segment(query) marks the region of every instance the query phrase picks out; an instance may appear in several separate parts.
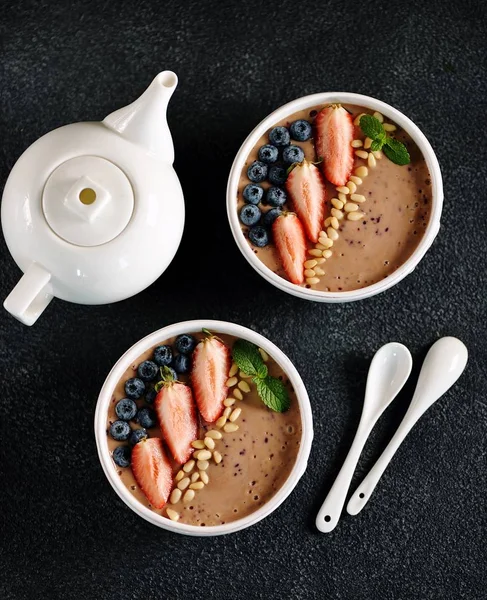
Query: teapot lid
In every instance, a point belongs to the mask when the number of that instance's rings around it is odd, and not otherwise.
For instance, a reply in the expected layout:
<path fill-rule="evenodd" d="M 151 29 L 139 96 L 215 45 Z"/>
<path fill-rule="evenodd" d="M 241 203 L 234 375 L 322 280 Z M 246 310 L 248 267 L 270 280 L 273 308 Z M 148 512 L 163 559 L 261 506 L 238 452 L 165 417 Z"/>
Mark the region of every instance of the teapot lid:
<path fill-rule="evenodd" d="M 42 198 L 42 210 L 51 229 L 67 242 L 80 246 L 96 246 L 107 243 L 119 235 L 129 223 L 134 209 L 134 195 L 132 185 L 123 171 L 111 161 L 100 157 L 87 155 L 72 158 L 62 163 L 51 173 L 44 187 Z"/>

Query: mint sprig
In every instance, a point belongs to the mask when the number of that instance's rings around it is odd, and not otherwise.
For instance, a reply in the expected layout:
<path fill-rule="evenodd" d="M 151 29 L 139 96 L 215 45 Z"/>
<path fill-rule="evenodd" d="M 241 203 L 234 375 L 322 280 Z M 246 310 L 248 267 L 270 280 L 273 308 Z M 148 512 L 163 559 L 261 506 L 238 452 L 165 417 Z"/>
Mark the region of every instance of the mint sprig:
<path fill-rule="evenodd" d="M 382 150 L 388 159 L 394 163 L 400 165 L 405 165 L 410 163 L 410 156 L 405 145 L 397 139 L 387 135 L 382 124 L 378 119 L 371 115 L 363 115 L 360 120 L 360 127 L 363 133 L 368 137 L 372 139 L 371 150 L 376 151 Z"/>
<path fill-rule="evenodd" d="M 239 339 L 234 343 L 232 354 L 233 360 L 242 372 L 252 377 L 252 381 L 255 383 L 257 391 L 264 404 L 276 412 L 285 412 L 290 407 L 290 398 L 287 390 L 282 381 L 268 374 L 268 369 L 261 356 L 256 345 L 248 341 Z"/>

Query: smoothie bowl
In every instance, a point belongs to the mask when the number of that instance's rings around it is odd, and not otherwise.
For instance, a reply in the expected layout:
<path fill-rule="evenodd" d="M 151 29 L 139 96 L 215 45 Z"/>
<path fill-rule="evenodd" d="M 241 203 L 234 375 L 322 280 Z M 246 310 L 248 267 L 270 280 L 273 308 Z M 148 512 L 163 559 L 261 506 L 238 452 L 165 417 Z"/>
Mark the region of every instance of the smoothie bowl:
<path fill-rule="evenodd" d="M 95 418 L 95 433 L 99 457 L 106 476 L 121 499 L 136 513 L 157 526 L 183 534 L 201 536 L 226 534 L 248 527 L 272 513 L 293 490 L 306 468 L 313 436 L 311 408 L 304 384 L 292 363 L 273 343 L 251 330 L 232 323 L 216 321 L 188 321 L 163 328 L 138 342 L 121 357 L 108 376 L 99 395 Z"/>
<path fill-rule="evenodd" d="M 442 178 L 438 162 L 429 142 L 415 124 L 393 107 L 369 97 L 350 93 L 323 93 L 300 98 L 278 109 L 261 122 L 248 137 L 237 154 L 230 173 L 227 190 L 227 211 L 234 238 L 246 259 L 266 279 L 281 290 L 306 299 L 325 302 L 345 302 L 370 297 L 396 284 L 414 269 L 431 245 L 439 230 L 443 198 Z"/>

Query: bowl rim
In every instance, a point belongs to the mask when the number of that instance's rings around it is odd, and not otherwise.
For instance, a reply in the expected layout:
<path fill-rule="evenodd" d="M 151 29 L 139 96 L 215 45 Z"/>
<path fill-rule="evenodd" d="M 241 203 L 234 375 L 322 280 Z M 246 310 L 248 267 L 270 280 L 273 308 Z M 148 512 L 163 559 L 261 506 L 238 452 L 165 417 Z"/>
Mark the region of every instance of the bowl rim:
<path fill-rule="evenodd" d="M 298 98 L 282 106 L 265 117 L 248 135 L 237 153 L 231 168 L 227 185 L 227 215 L 235 242 L 246 259 L 256 271 L 275 287 L 300 298 L 321 302 L 348 302 L 371 297 L 392 287 L 413 271 L 431 246 L 439 231 L 443 202 L 443 187 L 441 171 L 435 152 L 424 134 L 410 119 L 397 109 L 384 102 L 369 96 L 347 92 L 323 92 Z M 240 176 L 246 159 L 261 136 L 276 123 L 293 113 L 317 105 L 327 103 L 353 104 L 379 112 L 396 123 L 408 133 L 423 154 L 432 179 L 432 204 L 429 222 L 417 248 L 407 260 L 393 273 L 379 282 L 357 290 L 340 292 L 327 292 L 305 288 L 290 282 L 278 275 L 270 269 L 255 255 L 243 233 L 239 221 L 236 206 Z"/>
<path fill-rule="evenodd" d="M 177 533 L 195 536 L 213 536 L 231 533 L 244 529 L 263 519 L 274 511 L 291 493 L 304 473 L 306 468 L 313 438 L 312 412 L 308 394 L 301 377 L 291 361 L 275 344 L 259 333 L 235 323 L 208 319 L 199 319 L 175 323 L 162 328 L 144 337 L 128 349 L 117 361 L 108 375 L 100 391 L 97 402 L 94 421 L 94 429 L 98 456 L 105 475 L 118 496 L 138 515 L 157 526 Z M 302 428 L 301 442 L 295 464 L 284 484 L 272 498 L 260 508 L 244 518 L 222 525 L 202 527 L 172 521 L 144 506 L 132 495 L 121 481 L 109 452 L 106 422 L 108 408 L 116 385 L 128 367 L 144 352 L 159 342 L 183 333 L 200 331 L 203 327 L 219 333 L 227 334 L 243 338 L 256 344 L 267 352 L 283 370 L 289 378 L 296 394 L 301 414 Z"/>

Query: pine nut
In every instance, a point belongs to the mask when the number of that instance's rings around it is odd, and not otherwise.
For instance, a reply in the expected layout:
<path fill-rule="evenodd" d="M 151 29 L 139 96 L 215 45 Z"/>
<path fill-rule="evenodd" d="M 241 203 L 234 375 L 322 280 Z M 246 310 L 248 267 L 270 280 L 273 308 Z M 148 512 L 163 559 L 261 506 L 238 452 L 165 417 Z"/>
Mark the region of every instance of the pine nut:
<path fill-rule="evenodd" d="M 368 175 L 368 171 L 367 167 L 363 166 L 359 166 L 355 171 L 355 174 L 360 177 L 362 178 L 367 176 Z"/>
<path fill-rule="evenodd" d="M 337 240 L 339 236 L 336 230 L 331 227 L 330 226 L 327 231 L 329 237 L 332 241 L 336 241 Z"/>
<path fill-rule="evenodd" d="M 170 503 L 172 504 L 176 504 L 181 499 L 182 493 L 180 489 L 176 488 L 172 491 L 170 498 Z"/>
<path fill-rule="evenodd" d="M 188 487 L 190 483 L 190 479 L 189 477 L 185 477 L 179 482 L 177 486 L 180 490 L 184 490 Z"/>
<path fill-rule="evenodd" d="M 310 269 L 314 267 L 318 264 L 316 260 L 314 259 L 310 260 L 305 261 L 304 266 L 305 268 Z"/>
<path fill-rule="evenodd" d="M 195 495 L 195 491 L 192 489 L 190 489 L 186 491 L 183 497 L 183 503 L 187 503 L 191 502 L 194 499 Z"/>
<path fill-rule="evenodd" d="M 327 234 L 326 231 L 322 230 L 319 233 L 319 237 L 321 237 L 325 239 L 327 238 Z"/>
<path fill-rule="evenodd" d="M 363 159 L 367 159 L 369 153 L 364 150 L 356 150 L 355 153 L 356 156 Z"/>
<path fill-rule="evenodd" d="M 345 203 L 347 201 L 347 197 L 346 194 L 340 193 L 338 193 L 338 198 L 341 202 Z"/>
<path fill-rule="evenodd" d="M 328 259 L 332 256 L 333 252 L 331 250 L 327 250 L 323 252 L 323 254 L 324 258 Z"/>
<path fill-rule="evenodd" d="M 233 377 L 228 378 L 225 385 L 228 387 L 232 387 L 236 385 L 238 382 L 238 381 L 237 377 L 233 376 Z"/>
<path fill-rule="evenodd" d="M 326 239 L 327 243 L 325 245 L 324 243 L 325 250 L 326 250 L 332 247 L 334 243 L 335 242 L 331 239 Z M 322 254 L 321 256 L 323 256 Z"/>
<path fill-rule="evenodd" d="M 316 275 L 322 276 L 325 275 L 325 271 L 319 267 L 317 267 L 316 270 Z M 326 250 L 325 252 L 327 252 Z"/>
<path fill-rule="evenodd" d="M 205 446 L 203 441 L 201 440 L 196 440 L 191 443 L 191 446 L 196 449 L 203 449 Z"/>
<path fill-rule="evenodd" d="M 356 184 L 357 186 L 362 184 L 363 182 L 363 180 L 361 178 L 354 175 L 350 176 L 350 181 Z M 348 187 L 348 184 L 347 185 Z"/>
<path fill-rule="evenodd" d="M 374 167 L 376 166 L 376 160 L 375 156 L 371 153 L 369 153 L 368 160 L 368 166 L 373 168 Z"/>
<path fill-rule="evenodd" d="M 199 478 L 200 477 L 199 472 L 196 472 L 191 475 L 191 483 L 192 483 L 196 482 Z"/>
<path fill-rule="evenodd" d="M 208 460 L 199 460 L 197 463 L 197 467 L 199 471 L 204 471 L 208 469 L 209 465 L 209 464 Z"/>
<path fill-rule="evenodd" d="M 221 429 L 225 424 L 227 419 L 223 416 L 219 417 L 215 423 L 215 426 L 219 429 Z"/>
<path fill-rule="evenodd" d="M 359 126 L 360 125 L 360 121 L 361 117 L 365 115 L 365 113 L 360 113 L 355 119 L 353 122 L 353 123 L 355 126 Z"/>
<path fill-rule="evenodd" d="M 322 238 L 320 238 L 318 243 L 315 244 L 315 248 L 319 249 L 321 251 L 325 249 L 325 246 L 320 242 L 322 242 L 326 241 L 327 237 L 326 239 Z"/>
<path fill-rule="evenodd" d="M 376 112 L 373 113 L 373 115 L 376 119 L 380 121 L 380 123 L 383 123 L 384 118 L 382 114 L 376 111 Z"/>
<path fill-rule="evenodd" d="M 227 418 L 227 420 L 232 411 L 231 407 L 228 407 L 224 409 L 223 416 Z"/>
<path fill-rule="evenodd" d="M 209 478 L 208 474 L 204 471 L 200 471 L 199 473 L 201 481 L 206 485 L 209 483 Z"/>
<path fill-rule="evenodd" d="M 215 446 L 215 442 L 214 439 L 207 437 L 205 437 L 204 443 L 205 441 L 205 446 L 210 450 L 214 450 Z"/>
<path fill-rule="evenodd" d="M 180 470 L 175 477 L 175 481 L 178 482 L 182 480 L 185 476 L 185 474 L 183 470 Z"/>
<path fill-rule="evenodd" d="M 308 250 L 308 254 L 315 257 L 320 257 L 321 255 L 321 250 L 313 248 L 313 249 Z"/>
<path fill-rule="evenodd" d="M 351 200 L 356 201 L 354 202 L 362 203 L 366 201 L 366 197 L 363 195 L 358 194 L 355 194 L 351 195 Z"/>
<path fill-rule="evenodd" d="M 352 181 L 348 181 L 350 182 L 347 182 L 347 186 L 350 190 L 351 194 L 355 193 L 357 189 L 357 185 Z"/>
<path fill-rule="evenodd" d="M 231 433 L 236 432 L 239 428 L 239 426 L 237 424 L 233 423 L 227 423 L 224 427 L 224 431 L 227 433 Z"/>
<path fill-rule="evenodd" d="M 243 400 L 243 396 L 240 390 L 239 389 L 235 389 L 233 392 L 234 395 L 236 399 L 241 400 L 239 401 Z"/>
<path fill-rule="evenodd" d="M 338 209 L 341 209 L 343 206 L 343 202 L 340 200 L 336 198 L 332 198 L 331 201 L 332 206 Z M 347 184 L 347 188 L 349 185 L 350 184 Z"/>
<path fill-rule="evenodd" d="M 183 467 L 183 471 L 186 473 L 188 473 L 192 471 L 194 467 L 195 463 L 195 461 L 193 460 L 189 460 Z M 195 452 L 194 454 L 196 457 L 197 452 Z"/>
<path fill-rule="evenodd" d="M 215 430 L 211 430 L 206 433 L 206 438 L 216 439 L 218 440 L 222 438 L 222 436 L 221 432 Z"/>
<path fill-rule="evenodd" d="M 203 460 L 207 460 L 210 459 L 212 454 L 209 450 L 205 449 L 206 450 L 200 450 L 194 453 L 195 458 L 199 461 Z"/>
<path fill-rule="evenodd" d="M 229 418 L 230 423 L 231 422 L 235 422 L 239 417 L 242 411 L 242 409 L 240 408 L 235 408 Z"/>
<path fill-rule="evenodd" d="M 189 490 L 200 490 L 204 488 L 205 484 L 201 481 L 197 481 L 197 482 L 190 484 L 189 488 L 191 489 Z"/>
<path fill-rule="evenodd" d="M 397 127 L 395 125 L 388 123 L 383 123 L 383 126 L 385 131 L 390 132 L 396 131 Z"/>
<path fill-rule="evenodd" d="M 310 277 L 312 278 L 307 278 L 306 281 L 307 284 L 312 285 L 319 283 L 320 279 L 317 277 Z"/>
<path fill-rule="evenodd" d="M 351 203 L 347 203 L 344 208 L 345 212 L 348 213 L 352 212 L 357 211 L 359 207 L 357 204 L 350 202 Z"/>
<path fill-rule="evenodd" d="M 249 393 L 251 390 L 249 384 L 245 381 L 240 381 L 238 385 L 239 389 L 243 392 L 245 393 Z"/>
<path fill-rule="evenodd" d="M 264 349 L 260 348 L 258 348 L 258 350 L 261 355 L 262 359 L 264 362 L 268 362 L 269 358 L 269 356 Z"/>
<path fill-rule="evenodd" d="M 332 208 L 331 211 L 332 216 L 339 220 L 343 218 L 343 213 L 341 210 L 334 208 Z"/>
<path fill-rule="evenodd" d="M 222 456 L 220 452 L 216 451 L 214 451 L 213 454 L 213 458 L 215 463 L 217 464 L 221 463 L 223 457 Z"/>
<path fill-rule="evenodd" d="M 233 363 L 228 374 L 229 378 L 235 376 L 238 371 L 238 367 L 236 363 Z"/>
<path fill-rule="evenodd" d="M 371 138 L 367 137 L 366 136 L 364 143 L 364 149 L 369 149 L 371 146 L 373 140 Z"/>
<path fill-rule="evenodd" d="M 355 212 L 352 212 L 348 213 L 347 218 L 348 220 L 353 221 L 357 221 L 363 218 L 365 215 L 361 212 L 353 211 Z"/>
<path fill-rule="evenodd" d="M 250 379 L 251 377 L 252 376 L 245 373 L 242 371 L 240 371 L 239 374 L 240 378 L 246 379 Z"/>
<path fill-rule="evenodd" d="M 331 223 L 331 217 L 327 217 L 324 222 L 324 226 L 327 227 L 329 227 Z"/>
<path fill-rule="evenodd" d="M 346 195 L 350 193 L 350 191 L 348 187 L 346 186 L 339 186 L 336 188 L 337 192 L 342 193 Z"/>
<path fill-rule="evenodd" d="M 236 402 L 234 398 L 226 398 L 223 403 L 225 407 L 230 407 Z"/>
<path fill-rule="evenodd" d="M 177 512 L 170 508 L 166 508 L 166 513 L 170 520 L 177 522 L 179 519 L 179 515 Z"/>
<path fill-rule="evenodd" d="M 382 159 L 383 155 L 382 151 L 380 150 L 376 151 L 373 151 L 372 153 L 377 160 L 378 160 Z"/>
<path fill-rule="evenodd" d="M 339 228 L 339 222 L 337 218 L 338 217 L 333 216 L 332 218 L 331 216 L 331 227 L 336 230 L 340 229 Z"/>
<path fill-rule="evenodd" d="M 314 277 L 316 274 L 314 270 L 312 269 L 306 269 L 304 272 L 304 276 L 307 277 Z"/>
<path fill-rule="evenodd" d="M 354 148 L 359 148 L 363 146 L 363 144 L 362 140 L 358 139 L 356 139 L 351 142 L 351 146 Z"/>
<path fill-rule="evenodd" d="M 323 258 L 321 258 L 317 259 L 318 266 L 319 265 L 323 264 L 327 261 Z M 331 244 L 333 244 L 333 243 L 330 239 Z"/>

